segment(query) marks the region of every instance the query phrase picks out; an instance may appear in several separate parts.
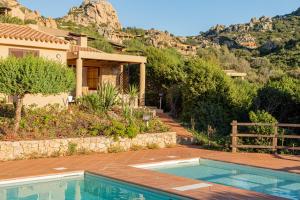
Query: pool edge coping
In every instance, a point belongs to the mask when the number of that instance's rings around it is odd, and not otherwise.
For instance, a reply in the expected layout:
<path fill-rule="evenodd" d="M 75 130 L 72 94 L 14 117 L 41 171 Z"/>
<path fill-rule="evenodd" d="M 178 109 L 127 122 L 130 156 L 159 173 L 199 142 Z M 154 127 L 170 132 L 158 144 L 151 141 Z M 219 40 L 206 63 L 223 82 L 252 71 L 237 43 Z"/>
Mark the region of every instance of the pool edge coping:
<path fill-rule="evenodd" d="M 32 181 L 40 181 L 48 179 L 52 180 L 53 179 L 68 177 L 75 176 L 83 176 L 85 172 L 84 170 L 77 170 L 79 171 L 75 171 L 56 173 L 51 173 L 43 175 L 31 176 L 20 177 L 9 179 L 4 179 L 0 180 L 0 187 L 12 184 L 22 183 L 26 183 Z"/>
<path fill-rule="evenodd" d="M 155 167 L 163 165 L 181 164 L 186 163 L 193 163 L 200 162 L 198 161 L 202 158 L 198 157 L 193 157 L 195 158 L 185 159 L 179 159 L 169 160 L 154 162 L 145 163 L 129 165 L 128 166 L 140 169 L 151 169 L 151 167 Z"/>
<path fill-rule="evenodd" d="M 158 188 L 144 184 L 136 183 L 135 182 L 122 179 L 102 174 L 97 172 L 93 172 L 89 170 L 78 170 L 74 171 L 65 172 L 57 173 L 50 173 L 42 175 L 20 177 L 9 179 L 4 179 L 0 180 L 0 187 L 5 187 L 16 184 L 20 184 L 24 183 L 25 184 L 29 182 L 34 181 L 53 180 L 66 177 L 79 176 L 83 176 L 86 174 L 88 174 L 105 178 L 131 185 L 134 187 L 135 186 L 150 190 L 168 194 L 180 197 L 185 199 L 183 200 L 198 200 L 195 198 L 191 197 L 187 195 L 176 193 L 176 191 L 171 191 Z"/>

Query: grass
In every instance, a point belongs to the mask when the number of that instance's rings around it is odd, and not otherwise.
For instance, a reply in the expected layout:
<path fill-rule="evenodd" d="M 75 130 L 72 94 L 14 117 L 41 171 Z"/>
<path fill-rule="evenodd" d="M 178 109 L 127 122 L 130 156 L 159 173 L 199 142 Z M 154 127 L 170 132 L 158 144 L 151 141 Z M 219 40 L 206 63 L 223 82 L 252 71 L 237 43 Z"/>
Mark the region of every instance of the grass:
<path fill-rule="evenodd" d="M 190 129 L 190 133 L 191 131 L 193 135 L 196 140 L 196 144 L 201 146 L 202 147 L 207 149 L 216 150 L 229 151 L 230 149 L 231 148 L 227 145 L 230 144 L 227 140 L 228 137 L 218 135 L 214 135 L 209 137 L 208 136 L 207 134 L 202 132 L 192 131 Z"/>
<path fill-rule="evenodd" d="M 170 143 L 172 144 L 168 144 L 167 143 L 166 148 L 174 148 L 178 145 L 175 143 Z"/>
<path fill-rule="evenodd" d="M 115 145 L 108 148 L 108 153 L 116 153 L 125 152 L 125 151 L 124 147 L 123 147 L 119 145 Z"/>
<path fill-rule="evenodd" d="M 160 146 L 158 144 L 154 143 L 149 143 L 148 145 L 147 143 L 147 148 L 150 149 L 160 149 Z"/>
<path fill-rule="evenodd" d="M 68 143 L 68 146 L 67 155 L 74 155 L 77 151 L 77 144 L 73 143 Z"/>
<path fill-rule="evenodd" d="M 136 151 L 143 150 L 146 148 L 144 146 L 138 145 L 132 145 L 130 149 L 132 151 Z"/>

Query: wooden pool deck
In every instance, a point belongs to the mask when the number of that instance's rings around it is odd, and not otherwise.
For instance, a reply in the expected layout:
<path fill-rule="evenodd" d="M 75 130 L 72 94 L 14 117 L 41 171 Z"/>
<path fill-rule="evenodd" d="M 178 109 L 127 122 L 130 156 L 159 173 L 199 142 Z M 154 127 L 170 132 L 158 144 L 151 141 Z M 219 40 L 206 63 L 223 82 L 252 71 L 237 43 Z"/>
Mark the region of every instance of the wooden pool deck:
<path fill-rule="evenodd" d="M 16 161 L 0 162 L 0 180 L 32 176 L 54 174 L 75 171 L 87 171 L 98 174 L 157 189 L 189 197 L 192 199 L 267 199 L 281 199 L 271 196 L 221 185 L 214 184 L 210 187 L 185 191 L 181 192 L 171 188 L 195 184 L 204 182 L 194 180 L 142 169 L 131 167 L 129 165 L 181 159 L 196 158 L 204 158 L 235 163 L 296 173 L 300 173 L 300 156 L 286 156 L 251 153 L 236 153 L 220 152 L 200 149 L 192 147 L 179 146 L 174 148 L 165 149 L 149 150 L 111 154 L 100 154 L 82 155 L 66 157 L 38 159 L 34 160 L 22 160 Z M 62 167 L 67 168 L 62 171 L 58 171 L 53 168 L 60 168 Z"/>

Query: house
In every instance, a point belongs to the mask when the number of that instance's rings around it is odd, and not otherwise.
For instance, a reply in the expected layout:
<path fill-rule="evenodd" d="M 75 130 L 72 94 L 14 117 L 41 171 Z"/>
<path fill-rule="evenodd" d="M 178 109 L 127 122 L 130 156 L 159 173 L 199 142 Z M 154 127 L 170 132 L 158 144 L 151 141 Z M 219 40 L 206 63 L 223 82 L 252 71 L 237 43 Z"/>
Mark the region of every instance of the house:
<path fill-rule="evenodd" d="M 12 10 L 11 8 L 5 6 L 1 6 L 0 9 L 0 15 L 9 15 Z"/>
<path fill-rule="evenodd" d="M 64 63 L 73 68 L 76 73 L 76 89 L 68 94 L 62 94 L 54 96 L 30 95 L 26 95 L 24 101 L 25 105 L 35 104 L 39 106 L 43 106 L 49 104 L 54 104 L 67 105 L 67 96 L 72 95 L 78 98 L 86 94 L 94 92 L 98 86 L 106 82 L 109 82 L 121 89 L 123 92 L 124 84 L 129 84 L 124 81 L 124 65 L 131 65 L 138 66 L 140 70 L 139 99 L 139 105 L 144 107 L 145 97 L 145 70 L 146 57 L 121 54 L 116 54 L 106 53 L 94 48 L 88 46 L 88 36 L 81 34 L 76 34 L 61 30 L 43 28 L 36 25 L 28 25 L 30 26 L 0 23 L 0 57 L 4 58 L 8 56 L 12 56 L 21 57 L 27 54 L 31 54 Z M 6 100 L 11 102 L 11 98 Z"/>
<path fill-rule="evenodd" d="M 227 76 L 228 76 L 232 78 L 241 78 L 243 81 L 247 75 L 247 73 L 244 73 L 238 72 L 234 70 L 223 70 Z"/>

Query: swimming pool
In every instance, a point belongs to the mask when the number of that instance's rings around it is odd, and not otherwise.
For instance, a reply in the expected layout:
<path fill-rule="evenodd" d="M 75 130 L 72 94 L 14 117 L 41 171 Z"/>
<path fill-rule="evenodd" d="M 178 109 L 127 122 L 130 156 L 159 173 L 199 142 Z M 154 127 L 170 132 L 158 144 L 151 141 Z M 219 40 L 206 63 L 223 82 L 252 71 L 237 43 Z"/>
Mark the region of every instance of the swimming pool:
<path fill-rule="evenodd" d="M 187 198 L 176 196 L 171 194 L 150 189 L 104 177 L 90 174 L 91 173 L 79 173 L 77 174 L 70 174 L 62 176 L 57 176 L 45 178 L 38 178 L 28 181 L 13 183 L 0 183 L 0 200 L 73 200 L 179 200 Z"/>
<path fill-rule="evenodd" d="M 158 171 L 164 173 L 200 180 L 206 181 L 248 190 L 291 199 L 300 199 L 300 175 L 296 174 L 259 168 L 240 165 L 204 159 L 193 159 L 188 161 L 170 162 L 155 164 L 136 166 L 137 167 Z"/>

